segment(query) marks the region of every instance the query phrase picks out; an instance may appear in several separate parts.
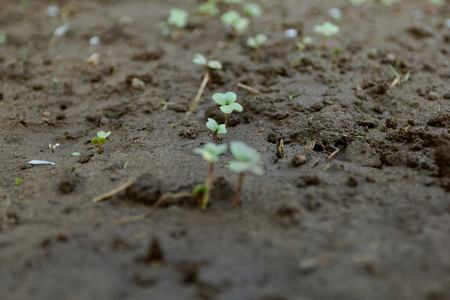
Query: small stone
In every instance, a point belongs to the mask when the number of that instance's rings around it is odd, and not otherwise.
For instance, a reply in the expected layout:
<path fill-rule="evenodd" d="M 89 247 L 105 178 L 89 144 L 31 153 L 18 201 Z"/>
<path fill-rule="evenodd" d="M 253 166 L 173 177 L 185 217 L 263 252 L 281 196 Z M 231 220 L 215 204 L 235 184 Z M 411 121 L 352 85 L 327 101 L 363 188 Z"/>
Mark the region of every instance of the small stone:
<path fill-rule="evenodd" d="M 439 94 L 436 92 L 431 91 L 431 92 L 428 93 L 428 99 L 431 100 L 435 100 L 439 98 Z"/>
<path fill-rule="evenodd" d="M 51 113 L 45 111 L 45 112 L 42 113 L 42 117 L 47 118 L 49 118 L 51 114 Z"/>
<path fill-rule="evenodd" d="M 140 90 L 144 90 L 145 84 L 144 82 L 137 78 L 133 78 L 131 82 L 131 86 L 133 89 Z"/>
<path fill-rule="evenodd" d="M 430 186 L 434 184 L 434 179 L 433 179 L 429 177 L 428 176 L 425 180 L 424 185 L 426 186 Z"/>
<path fill-rule="evenodd" d="M 319 266 L 318 260 L 313 258 L 307 258 L 309 259 L 304 259 L 300 261 L 298 265 L 298 269 L 301 273 L 305 274 L 309 274 L 315 271 Z"/>
<path fill-rule="evenodd" d="M 118 21 L 120 25 L 125 26 L 131 25 L 134 22 L 132 18 L 128 16 L 124 16 L 120 17 L 119 21 Z"/>
<path fill-rule="evenodd" d="M 98 45 L 100 41 L 100 38 L 98 36 L 94 36 L 89 39 L 89 44 L 92 46 Z"/>
<path fill-rule="evenodd" d="M 86 64 L 94 66 L 97 66 L 99 63 L 99 54 L 96 52 L 94 53 L 86 60 Z"/>
<path fill-rule="evenodd" d="M 298 153 L 294 155 L 291 160 L 291 164 L 296 167 L 297 167 L 307 162 L 307 157 L 299 153 Z"/>

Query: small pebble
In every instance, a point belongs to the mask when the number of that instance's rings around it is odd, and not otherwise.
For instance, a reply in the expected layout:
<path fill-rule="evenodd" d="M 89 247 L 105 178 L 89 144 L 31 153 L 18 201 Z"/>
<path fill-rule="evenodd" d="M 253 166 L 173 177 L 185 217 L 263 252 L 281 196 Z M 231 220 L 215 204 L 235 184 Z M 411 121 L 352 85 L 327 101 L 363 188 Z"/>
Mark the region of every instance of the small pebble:
<path fill-rule="evenodd" d="M 298 265 L 298 269 L 301 273 L 306 274 L 312 273 L 312 272 L 316 270 L 319 266 L 318 260 L 313 258 L 307 258 L 309 259 L 304 259 L 300 261 Z"/>
<path fill-rule="evenodd" d="M 86 62 L 88 65 L 97 66 L 99 63 L 99 54 L 96 52 L 92 54 L 86 61 Z"/>
<path fill-rule="evenodd" d="M 128 16 L 123 16 L 118 20 L 119 24 L 125 26 L 130 25 L 134 22 L 132 18 Z"/>
<path fill-rule="evenodd" d="M 287 29 L 285 32 L 286 36 L 289 37 L 297 37 L 298 33 L 299 32 L 295 29 Z"/>
<path fill-rule="evenodd" d="M 297 153 L 298 154 L 295 154 L 291 160 L 291 164 L 296 167 L 301 165 L 307 162 L 307 157 L 301 154 Z"/>
<path fill-rule="evenodd" d="M 428 177 L 425 179 L 424 185 L 426 186 L 430 186 L 434 184 L 434 180 L 432 178 Z"/>
<path fill-rule="evenodd" d="M 98 36 L 94 36 L 89 39 L 89 44 L 92 46 L 98 45 L 100 41 L 100 38 Z"/>
<path fill-rule="evenodd" d="M 340 19 L 341 17 L 341 11 L 339 9 L 335 8 L 331 9 L 330 8 L 329 15 L 334 19 Z"/>
<path fill-rule="evenodd" d="M 434 100 L 438 99 L 439 95 L 437 92 L 434 92 L 432 91 L 428 93 L 428 99 L 430 100 Z"/>
<path fill-rule="evenodd" d="M 46 15 L 52 17 L 57 17 L 59 15 L 60 9 L 58 6 L 50 6 L 48 7 L 47 7 L 46 11 Z"/>
<path fill-rule="evenodd" d="M 131 86 L 133 89 L 140 90 L 144 90 L 144 86 L 145 86 L 144 82 L 137 78 L 133 78 L 131 82 Z"/>

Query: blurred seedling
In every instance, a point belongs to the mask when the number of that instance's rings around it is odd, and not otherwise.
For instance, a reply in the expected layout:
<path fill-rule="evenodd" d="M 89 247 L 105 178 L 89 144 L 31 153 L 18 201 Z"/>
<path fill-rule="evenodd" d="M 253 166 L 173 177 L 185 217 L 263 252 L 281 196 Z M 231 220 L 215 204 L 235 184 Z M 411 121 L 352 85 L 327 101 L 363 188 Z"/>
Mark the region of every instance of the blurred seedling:
<path fill-rule="evenodd" d="M 57 149 L 55 148 L 61 145 L 58 143 L 54 144 L 55 145 L 50 144 L 48 145 L 49 149 L 54 153 L 54 151 Z"/>
<path fill-rule="evenodd" d="M 200 185 L 195 188 L 193 192 L 194 197 L 201 197 L 199 202 L 199 206 L 202 210 L 206 209 L 209 200 L 214 168 L 214 164 L 218 159 L 219 156 L 226 150 L 227 146 L 226 144 L 216 145 L 211 143 L 207 143 L 203 148 L 198 148 L 194 149 L 194 152 L 201 155 L 207 161 L 209 165 L 208 175 L 207 176 L 205 185 Z"/>
<path fill-rule="evenodd" d="M 211 84 L 212 77 L 209 69 L 220 70 L 222 69 L 222 63 L 217 60 L 207 60 L 206 57 L 201 54 L 196 54 L 194 57 L 193 62 L 198 65 L 204 66 L 206 68 L 206 72 L 203 78 L 199 88 L 190 108 L 185 114 L 184 121 L 187 121 L 191 113 L 196 113 L 196 109 L 200 101 L 202 95 L 207 84 Z"/>
<path fill-rule="evenodd" d="M 313 39 L 310 37 L 305 37 L 295 43 L 295 44 L 300 52 L 298 60 L 298 63 L 301 64 L 302 60 L 305 56 L 304 52 L 308 46 L 309 44 L 310 46 L 313 42 Z"/>
<path fill-rule="evenodd" d="M 263 170 L 259 165 L 260 160 L 260 156 L 258 152 L 254 149 L 246 145 L 245 143 L 237 141 L 233 141 L 230 146 L 231 152 L 235 160 L 229 162 L 229 169 L 234 172 L 238 174 L 238 183 L 236 193 L 232 205 L 233 208 L 238 206 L 240 201 L 240 197 L 242 190 L 245 173 L 248 172 L 252 173 L 258 176 L 265 174 Z"/>
<path fill-rule="evenodd" d="M 342 48 L 335 48 L 333 52 L 333 57 L 334 55 L 333 61 L 332 70 L 334 70 L 338 68 L 340 59 L 339 56 L 343 51 Z"/>
<path fill-rule="evenodd" d="M 268 39 L 266 35 L 264 34 L 258 34 L 254 37 L 250 37 L 247 41 L 247 45 L 254 49 L 254 59 L 257 60 L 259 59 L 259 50 L 262 45 L 266 43 Z"/>
<path fill-rule="evenodd" d="M 213 131 L 213 138 L 212 143 L 215 144 L 217 143 L 217 138 L 219 134 L 225 134 L 227 133 L 225 124 L 222 124 L 218 125 L 218 124 L 214 119 L 210 118 L 208 118 L 208 122 L 206 123 L 206 127 L 211 130 Z"/>
<path fill-rule="evenodd" d="M 217 16 L 220 12 L 217 6 L 216 0 L 209 0 L 199 6 L 197 10 L 197 13 L 202 14 L 209 15 L 213 17 Z"/>
<path fill-rule="evenodd" d="M 228 125 L 229 115 L 235 110 L 239 112 L 243 112 L 243 107 L 239 104 L 235 102 L 237 98 L 236 94 L 232 92 L 228 92 L 224 94 L 220 93 L 216 93 L 212 95 L 213 100 L 218 104 L 220 105 L 221 112 L 222 111 L 225 115 L 225 119 L 224 123 L 226 127 Z"/>
<path fill-rule="evenodd" d="M 390 88 L 392 88 L 405 82 L 409 79 L 410 75 L 410 71 L 408 71 L 403 79 L 401 79 L 401 78 L 392 65 L 389 65 L 391 71 L 394 77 L 394 79 L 390 85 Z"/>
<path fill-rule="evenodd" d="M 208 84 L 209 86 L 211 83 L 212 78 L 211 76 L 210 69 L 217 70 L 222 70 L 223 67 L 221 62 L 217 60 L 208 60 L 204 55 L 196 53 L 193 59 L 193 63 L 200 65 L 205 67 L 209 77 Z"/>
<path fill-rule="evenodd" d="M 243 6 L 243 10 L 246 15 L 250 17 L 258 17 L 262 15 L 262 11 L 259 5 L 255 3 L 244 3 Z"/>
<path fill-rule="evenodd" d="M 327 41 L 329 37 L 338 33 L 339 33 L 340 30 L 338 26 L 333 24 L 329 22 L 324 22 L 323 24 L 314 26 L 314 32 L 322 35 L 322 39 L 323 37 L 321 48 L 324 48 L 326 45 Z"/>
<path fill-rule="evenodd" d="M 233 31 L 233 36 L 240 34 L 246 31 L 249 25 L 250 21 L 250 20 L 244 17 L 241 17 L 239 13 L 236 11 L 231 10 L 221 15 L 221 22 L 226 25 L 231 27 Z"/>
<path fill-rule="evenodd" d="M 20 185 L 21 181 L 21 179 L 19 178 L 15 178 L 15 183 L 17 186 Z"/>
<path fill-rule="evenodd" d="M 97 134 L 97 138 L 92 139 L 91 142 L 94 145 L 98 145 L 98 153 L 101 154 L 102 152 L 102 146 L 100 146 L 106 142 L 106 138 L 112 133 L 110 132 L 98 131 Z"/>
<path fill-rule="evenodd" d="M 174 39 L 178 39 L 181 34 L 181 29 L 185 28 L 187 24 L 188 18 L 189 17 L 188 12 L 182 9 L 172 8 L 170 11 L 169 16 L 166 22 L 164 21 L 158 22 L 158 26 L 161 30 L 161 34 L 164 36 L 170 36 Z"/>

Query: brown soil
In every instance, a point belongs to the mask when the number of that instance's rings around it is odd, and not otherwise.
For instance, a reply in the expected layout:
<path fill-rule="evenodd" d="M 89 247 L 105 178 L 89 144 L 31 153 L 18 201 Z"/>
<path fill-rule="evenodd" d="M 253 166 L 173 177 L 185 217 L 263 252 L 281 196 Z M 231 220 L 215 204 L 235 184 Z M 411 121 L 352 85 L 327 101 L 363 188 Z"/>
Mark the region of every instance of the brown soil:
<path fill-rule="evenodd" d="M 375 2 L 355 8 L 344 1 L 261 1 L 265 16 L 254 19 L 247 33 L 232 41 L 218 18 L 193 18 L 177 40 L 163 38 L 156 23 L 166 18 L 171 7 L 185 8 L 193 15 L 197 1 L 60 1 L 0 1 L 0 30 L 7 35 L 7 43 L 0 46 L 0 159 L 0 299 L 446 299 L 450 299 L 450 134 L 450 34 L 444 23 L 450 14 L 450 3 L 431 13 L 425 1 L 411 0 L 387 9 Z M 212 139 L 205 125 L 207 117 L 222 118 L 210 96 L 215 92 L 235 91 L 245 111 L 232 115 L 224 143 L 241 139 L 259 151 L 266 174 L 262 177 L 246 176 L 240 208 L 230 208 L 238 177 L 226 168 L 231 155 L 228 150 L 216 164 L 213 190 L 209 208 L 202 212 L 189 197 L 168 199 L 144 221 L 118 225 L 117 220 L 146 212 L 162 194 L 188 192 L 204 181 L 208 165 L 192 150 Z M 213 71 L 213 83 L 205 91 L 196 113 L 183 123 L 184 113 L 198 90 L 204 70 L 191 62 L 195 52 L 223 61 L 224 71 Z M 312 32 L 313 26 L 330 19 L 327 11 L 334 6 L 341 9 L 344 18 L 339 34 L 330 38 L 325 49 L 316 49 L 322 39 Z M 307 49 L 301 64 L 297 64 L 298 52 L 293 40 L 283 33 L 288 28 L 297 28 L 302 36 L 314 36 L 315 45 Z M 259 61 L 251 60 L 253 53 L 246 45 L 246 38 L 261 32 L 268 34 L 269 42 L 261 48 Z M 90 200 L 131 180 L 137 179 L 132 187 L 96 204 Z M 100 155 L 90 142 L 98 130 L 112 131 Z M 409 71 L 411 75 L 408 81 L 389 89 L 392 80 L 391 63 L 402 77 Z M 65 37 L 52 38 L 54 29 L 64 23 L 62 18 L 71 22 L 71 29 Z M 64 9 L 59 19 L 45 16 L 45 8 L 56 3 Z M 87 65 L 85 61 L 94 51 L 100 54 L 99 66 Z M 52 161 L 54 166 L 31 166 L 26 163 L 33 159 Z M 145 82 L 143 91 L 129 88 L 133 77 Z M 277 157 L 276 141 L 283 139 L 285 158 Z M 256 95 L 236 86 L 240 82 L 261 92 Z M 90 47 L 87 40 L 96 34 L 101 40 L 99 45 Z M 133 23 L 126 26 L 117 21 L 124 16 L 132 17 Z M 343 51 L 336 62 L 332 50 L 340 47 Z M 53 153 L 47 145 L 61 143 Z M 159 105 L 163 100 L 177 105 Z M 83 153 L 78 157 L 70 156 L 74 151 Z"/>

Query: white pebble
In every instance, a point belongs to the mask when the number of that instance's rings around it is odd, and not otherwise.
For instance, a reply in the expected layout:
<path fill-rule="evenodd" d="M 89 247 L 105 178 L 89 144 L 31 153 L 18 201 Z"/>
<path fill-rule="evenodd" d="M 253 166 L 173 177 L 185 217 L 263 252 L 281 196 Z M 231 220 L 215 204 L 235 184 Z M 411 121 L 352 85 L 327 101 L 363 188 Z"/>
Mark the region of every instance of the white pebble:
<path fill-rule="evenodd" d="M 94 36 L 89 39 L 89 44 L 92 46 L 98 45 L 100 41 L 100 38 L 98 36 Z"/>
<path fill-rule="evenodd" d="M 99 54 L 96 52 L 92 54 L 86 61 L 86 62 L 88 65 L 92 65 L 95 66 L 99 64 Z"/>
<path fill-rule="evenodd" d="M 335 8 L 331 9 L 330 8 L 329 14 L 333 19 L 337 19 L 341 18 L 341 11 L 339 9 Z"/>
<path fill-rule="evenodd" d="M 289 37 L 296 37 L 298 35 L 298 31 L 295 29 L 287 29 L 285 32 L 286 36 Z"/>
<path fill-rule="evenodd" d="M 144 82 L 137 78 L 133 78 L 131 83 L 131 87 L 134 89 L 139 90 L 144 90 L 144 86 L 145 86 Z"/>
<path fill-rule="evenodd" d="M 132 18 L 128 16 L 123 16 L 118 20 L 119 24 L 125 26 L 130 25 L 134 22 Z"/>
<path fill-rule="evenodd" d="M 48 7 L 47 7 L 46 11 L 46 15 L 52 17 L 57 17 L 59 14 L 60 10 L 59 6 L 50 6 Z"/>

